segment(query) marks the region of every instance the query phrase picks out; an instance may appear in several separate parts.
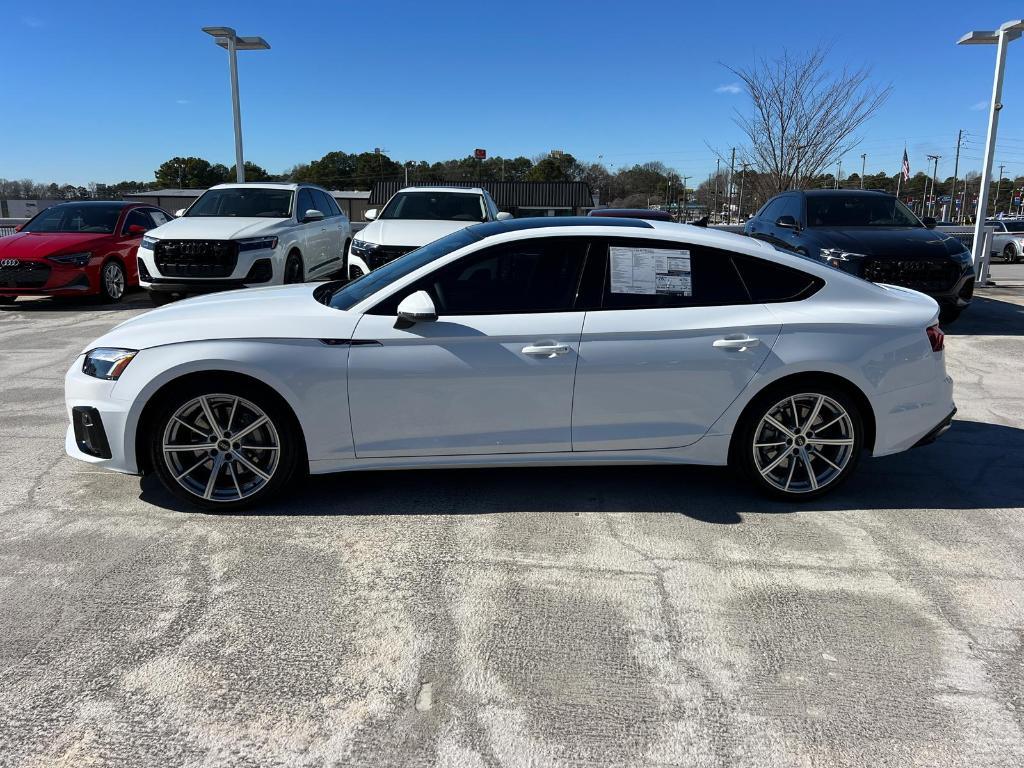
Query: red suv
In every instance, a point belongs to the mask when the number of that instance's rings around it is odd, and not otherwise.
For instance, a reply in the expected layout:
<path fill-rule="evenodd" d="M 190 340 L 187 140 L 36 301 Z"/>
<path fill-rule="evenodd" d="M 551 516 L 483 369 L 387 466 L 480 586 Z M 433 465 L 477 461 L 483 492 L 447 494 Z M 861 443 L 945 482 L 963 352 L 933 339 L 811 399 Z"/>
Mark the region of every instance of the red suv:
<path fill-rule="evenodd" d="M 129 202 L 74 201 L 55 205 L 40 212 L 11 235 L 0 239 L 0 303 L 12 303 L 20 295 L 74 296 L 96 296 L 107 302 L 120 301 L 128 287 L 139 285 L 136 252 L 144 233 L 172 219 L 170 214 L 157 207 Z"/>

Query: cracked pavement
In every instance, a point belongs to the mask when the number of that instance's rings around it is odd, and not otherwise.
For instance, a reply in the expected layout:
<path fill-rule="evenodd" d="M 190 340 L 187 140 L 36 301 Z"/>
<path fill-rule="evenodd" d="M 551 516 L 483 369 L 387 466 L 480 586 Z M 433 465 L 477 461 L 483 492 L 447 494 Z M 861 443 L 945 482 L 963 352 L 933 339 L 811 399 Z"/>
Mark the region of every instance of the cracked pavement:
<path fill-rule="evenodd" d="M 0 766 L 160 765 L 215 766 L 944 766 L 1024 765 L 1024 312 L 1024 290 L 998 287 L 986 291 L 947 335 L 947 358 L 960 410 L 954 426 L 938 443 L 899 456 L 865 460 L 847 486 L 831 496 L 795 508 L 751 495 L 726 469 L 641 467 L 400 472 L 313 478 L 292 499 L 247 515 L 214 516 L 181 509 L 155 482 L 91 469 L 63 455 L 62 375 L 83 344 L 149 305 L 139 293 L 118 309 L 26 300 L 0 313 Z"/>

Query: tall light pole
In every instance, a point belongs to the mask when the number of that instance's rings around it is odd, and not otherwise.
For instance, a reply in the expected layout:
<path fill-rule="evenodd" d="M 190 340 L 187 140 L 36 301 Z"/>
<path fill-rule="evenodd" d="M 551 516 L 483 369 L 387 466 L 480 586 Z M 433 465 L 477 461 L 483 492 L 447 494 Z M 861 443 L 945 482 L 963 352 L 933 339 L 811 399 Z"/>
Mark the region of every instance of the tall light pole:
<path fill-rule="evenodd" d="M 989 120 L 974 235 L 974 262 L 976 267 L 982 263 L 985 220 L 988 202 L 988 193 L 995 148 L 999 112 L 1002 108 L 1001 98 L 1005 66 L 1007 45 L 1021 36 L 1024 25 L 1024 20 L 1014 20 L 1005 22 L 997 31 L 972 31 L 961 37 L 957 44 L 965 45 L 974 44 L 997 44 L 996 61 L 989 115 Z"/>
<path fill-rule="evenodd" d="M 928 205 L 928 212 L 934 214 L 935 203 L 937 202 L 936 193 L 937 169 L 938 160 L 942 157 L 938 155 L 927 155 L 928 160 L 934 161 L 934 169 L 931 187 L 931 196 L 932 200 L 929 206 L 926 197 L 925 205 Z"/>
<path fill-rule="evenodd" d="M 862 171 L 860 179 L 860 188 L 864 190 L 864 177 L 866 170 L 866 153 L 861 153 L 862 165 Z"/>
<path fill-rule="evenodd" d="M 201 30 L 214 37 L 217 45 L 227 50 L 229 54 L 229 61 L 233 114 L 235 144 L 236 166 L 236 181 L 240 183 L 245 182 L 238 80 L 236 54 L 238 50 L 266 50 L 270 48 L 269 44 L 261 37 L 241 37 L 236 34 L 234 29 L 227 27 L 205 27 Z"/>

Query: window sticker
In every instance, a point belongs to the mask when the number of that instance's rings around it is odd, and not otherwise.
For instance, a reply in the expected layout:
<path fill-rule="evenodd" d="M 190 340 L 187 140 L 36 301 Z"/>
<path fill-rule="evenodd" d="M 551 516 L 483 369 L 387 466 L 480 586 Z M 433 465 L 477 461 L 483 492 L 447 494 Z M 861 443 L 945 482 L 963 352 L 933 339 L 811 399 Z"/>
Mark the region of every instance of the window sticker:
<path fill-rule="evenodd" d="M 689 250 L 678 250 L 612 246 L 610 250 L 610 293 L 628 294 L 692 296 L 691 260 Z"/>

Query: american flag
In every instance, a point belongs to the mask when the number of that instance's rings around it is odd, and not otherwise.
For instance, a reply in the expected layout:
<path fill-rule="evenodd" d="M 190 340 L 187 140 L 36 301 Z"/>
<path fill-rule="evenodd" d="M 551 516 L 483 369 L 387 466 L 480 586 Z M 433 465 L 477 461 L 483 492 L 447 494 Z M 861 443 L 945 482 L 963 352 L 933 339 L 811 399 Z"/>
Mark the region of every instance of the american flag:
<path fill-rule="evenodd" d="M 901 171 L 902 172 L 903 180 L 908 181 L 910 177 L 910 167 L 908 155 L 905 148 L 903 155 Z"/>

